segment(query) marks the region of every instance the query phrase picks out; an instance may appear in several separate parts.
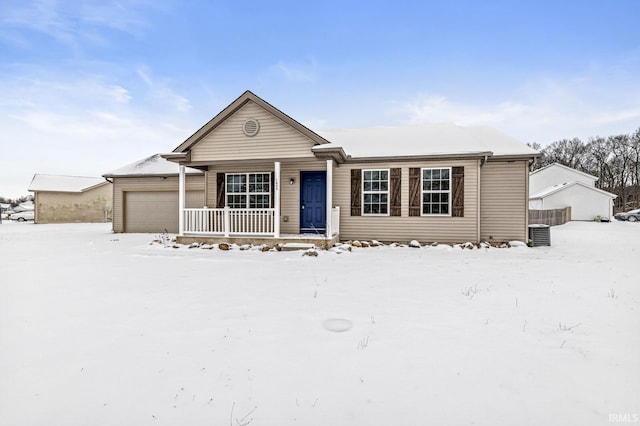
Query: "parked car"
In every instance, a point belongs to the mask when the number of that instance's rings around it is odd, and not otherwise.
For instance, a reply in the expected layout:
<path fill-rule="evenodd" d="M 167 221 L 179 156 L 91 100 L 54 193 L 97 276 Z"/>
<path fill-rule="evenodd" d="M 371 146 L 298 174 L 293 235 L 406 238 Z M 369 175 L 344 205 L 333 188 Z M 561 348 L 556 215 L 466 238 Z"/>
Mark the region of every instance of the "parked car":
<path fill-rule="evenodd" d="M 11 214 L 10 219 L 12 220 L 16 220 L 20 222 L 23 222 L 29 220 L 34 220 L 34 211 L 21 211 L 23 212 L 15 213 Z"/>
<path fill-rule="evenodd" d="M 630 211 L 622 213 L 619 213 L 614 216 L 615 219 L 622 221 L 626 221 L 635 222 L 640 221 L 640 209 L 635 209 Z"/>
<path fill-rule="evenodd" d="M 4 221 L 4 219 L 9 219 L 11 215 L 11 214 L 15 213 L 11 210 L 7 210 L 1 213 L 1 217 Z"/>

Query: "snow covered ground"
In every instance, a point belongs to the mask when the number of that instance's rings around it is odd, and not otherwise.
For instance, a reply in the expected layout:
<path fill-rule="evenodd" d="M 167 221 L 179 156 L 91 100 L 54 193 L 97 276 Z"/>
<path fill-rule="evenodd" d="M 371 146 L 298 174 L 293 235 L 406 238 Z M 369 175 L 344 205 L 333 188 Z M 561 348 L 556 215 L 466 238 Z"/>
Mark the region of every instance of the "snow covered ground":
<path fill-rule="evenodd" d="M 301 256 L 301 252 L 228 251 L 162 247 L 148 244 L 155 236 L 111 234 L 107 224 L 42 225 L 4 222 L 0 227 L 0 425 L 266 425 L 600 425 L 636 418 L 640 412 L 640 283 L 638 272 L 640 225 L 632 223 L 572 223 L 552 228 L 552 247 L 473 250 L 438 248 L 380 247 L 356 249 L 350 253 L 321 252 L 318 257 Z"/>

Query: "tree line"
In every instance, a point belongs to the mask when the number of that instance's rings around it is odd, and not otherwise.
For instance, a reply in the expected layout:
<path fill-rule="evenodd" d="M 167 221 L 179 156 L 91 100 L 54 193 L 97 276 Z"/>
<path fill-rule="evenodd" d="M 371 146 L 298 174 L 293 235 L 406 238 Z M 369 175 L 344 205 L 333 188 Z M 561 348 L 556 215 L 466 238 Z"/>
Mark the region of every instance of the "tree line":
<path fill-rule="evenodd" d="M 12 208 L 18 206 L 18 205 L 27 201 L 33 201 L 33 197 L 34 196 L 30 195 L 28 196 L 24 196 L 17 198 L 7 198 L 0 196 L 0 203 L 5 204 L 10 204 Z"/>
<path fill-rule="evenodd" d="M 533 164 L 532 171 L 556 162 L 597 177 L 596 187 L 618 195 L 614 203 L 616 211 L 622 211 L 640 207 L 640 127 L 634 133 L 609 136 L 605 137 L 590 137 L 587 141 L 583 141 L 578 138 L 558 140 L 543 148 L 537 143 L 530 143 L 529 146 L 539 151 L 541 155 Z"/>

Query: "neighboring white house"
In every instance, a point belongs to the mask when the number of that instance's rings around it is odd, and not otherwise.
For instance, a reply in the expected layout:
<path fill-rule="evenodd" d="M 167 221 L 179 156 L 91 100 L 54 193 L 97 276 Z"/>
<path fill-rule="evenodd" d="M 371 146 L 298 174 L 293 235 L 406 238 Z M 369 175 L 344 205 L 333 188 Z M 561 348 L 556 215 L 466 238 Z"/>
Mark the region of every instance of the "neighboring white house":
<path fill-rule="evenodd" d="M 595 187 L 595 183 L 599 178 L 557 163 L 549 165 L 530 173 L 529 182 L 530 195 L 529 200 L 529 208 L 533 210 L 544 210 L 571 207 L 571 220 L 594 220 L 597 216 L 611 218 L 613 214 L 613 200 L 618 196 Z"/>

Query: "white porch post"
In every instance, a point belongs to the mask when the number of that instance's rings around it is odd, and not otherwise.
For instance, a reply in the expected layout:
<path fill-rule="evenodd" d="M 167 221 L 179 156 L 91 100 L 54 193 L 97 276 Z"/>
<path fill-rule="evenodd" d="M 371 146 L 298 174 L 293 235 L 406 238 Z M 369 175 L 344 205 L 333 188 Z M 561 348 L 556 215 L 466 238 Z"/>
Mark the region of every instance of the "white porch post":
<path fill-rule="evenodd" d="M 280 176 L 281 162 L 275 162 L 274 165 L 274 197 L 275 203 L 274 210 L 275 208 L 274 217 L 274 237 L 279 239 L 280 235 L 280 207 L 281 203 L 280 198 L 280 191 L 281 187 L 280 182 Z"/>
<path fill-rule="evenodd" d="M 230 236 L 230 208 L 226 205 L 224 206 L 223 215 L 223 230 L 225 238 Z"/>
<path fill-rule="evenodd" d="M 331 218 L 332 210 L 332 184 L 333 164 L 333 160 L 327 160 L 326 163 L 326 234 L 328 238 L 332 238 L 332 222 Z"/>
<path fill-rule="evenodd" d="M 180 236 L 184 235 L 184 219 L 185 197 L 185 166 L 180 163 L 179 170 L 179 230 L 179 234 Z"/>

